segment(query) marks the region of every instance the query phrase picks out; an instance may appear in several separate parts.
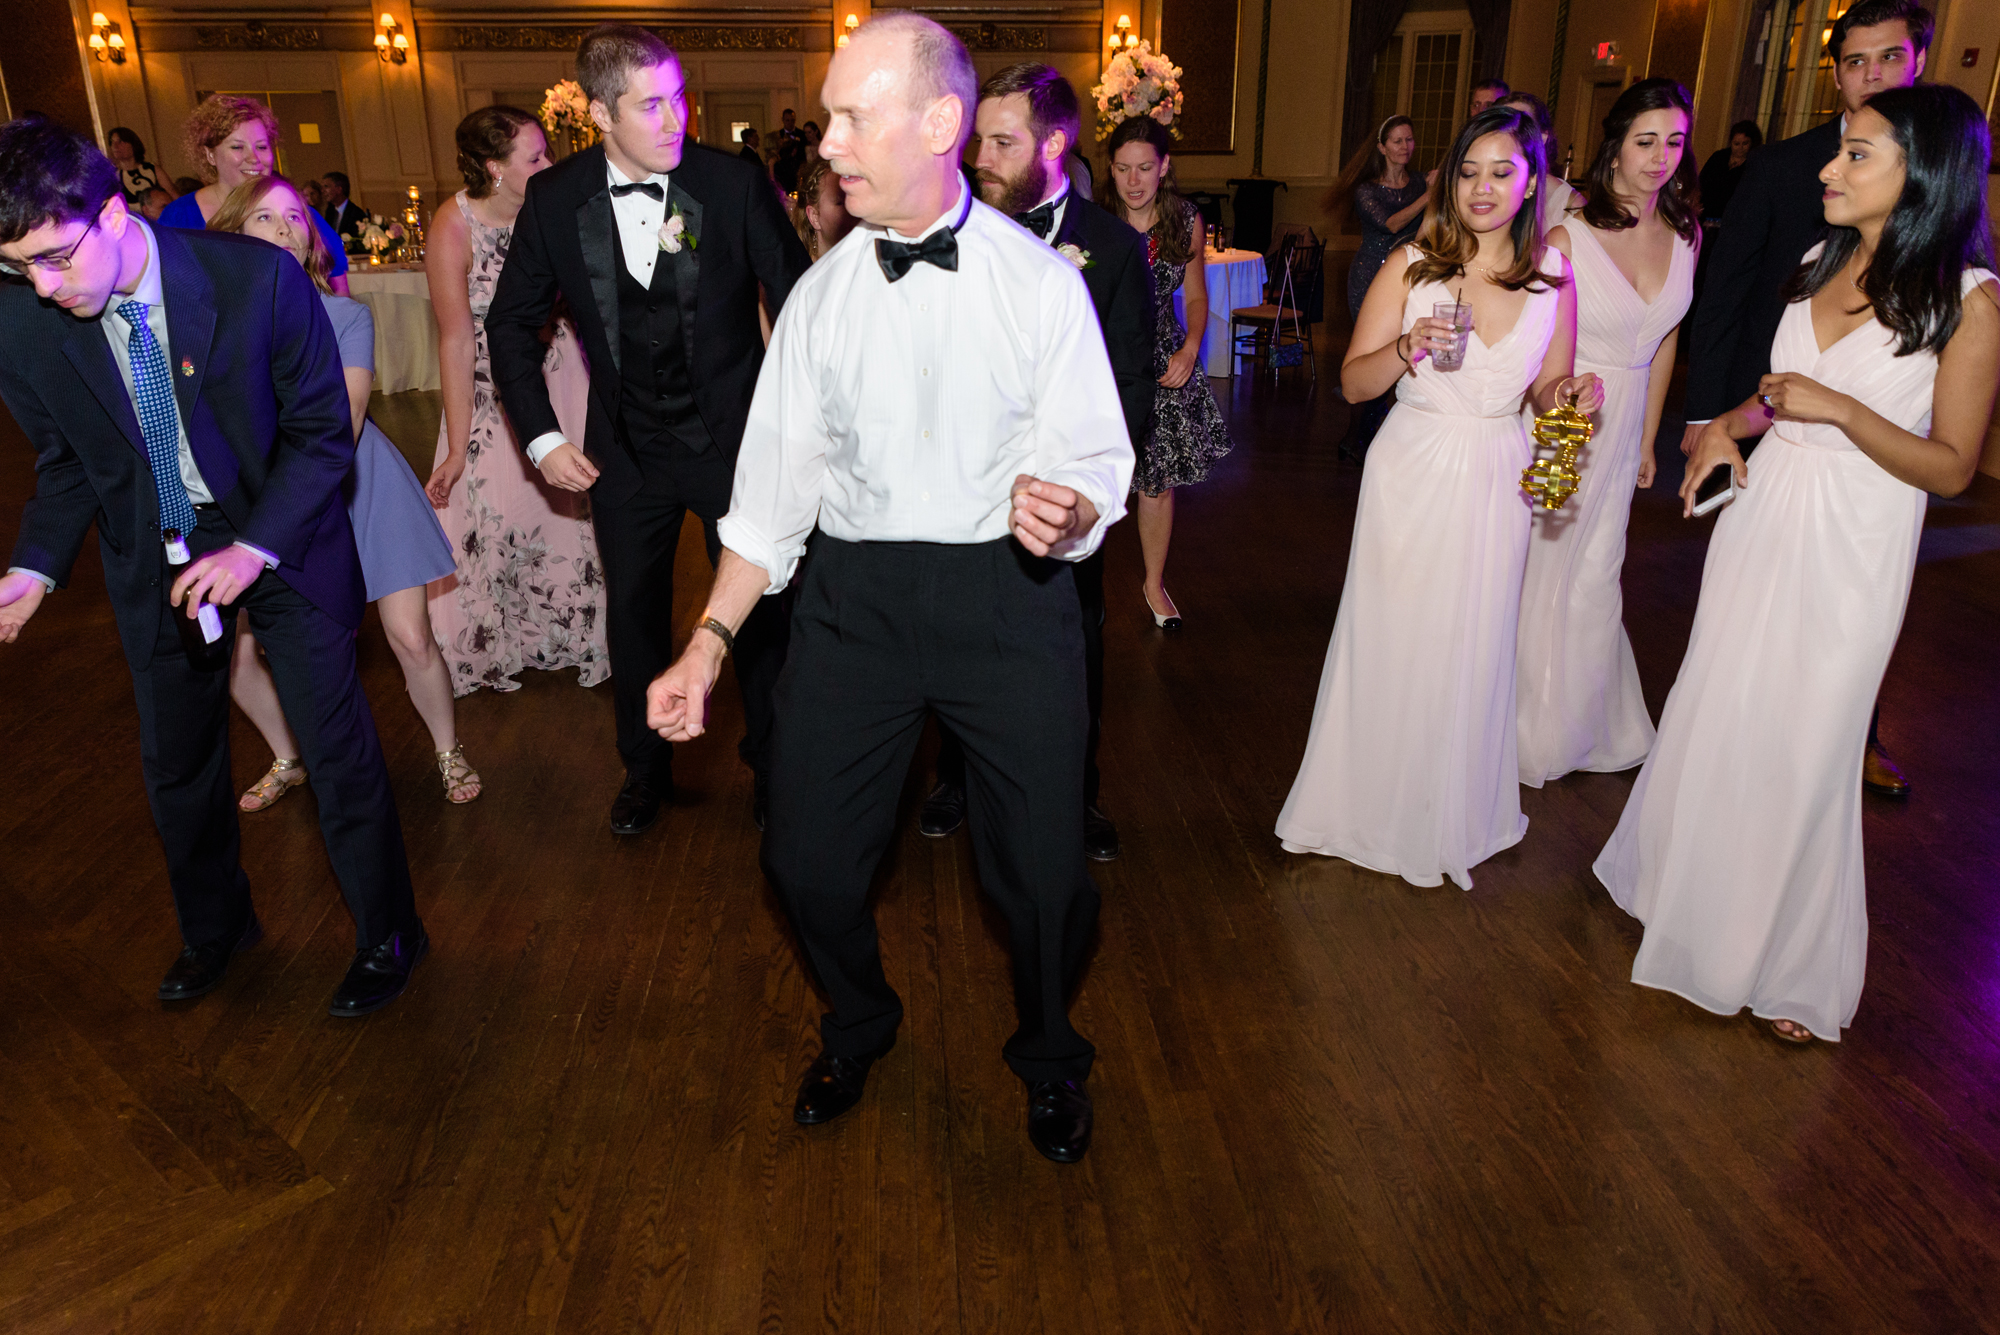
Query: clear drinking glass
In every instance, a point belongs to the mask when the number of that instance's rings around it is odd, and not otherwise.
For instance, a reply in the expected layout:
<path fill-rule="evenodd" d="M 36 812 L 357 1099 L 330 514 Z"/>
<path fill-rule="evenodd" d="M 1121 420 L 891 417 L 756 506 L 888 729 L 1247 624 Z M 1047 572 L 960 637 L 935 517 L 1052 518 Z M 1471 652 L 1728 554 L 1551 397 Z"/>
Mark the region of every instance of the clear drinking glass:
<path fill-rule="evenodd" d="M 1439 370 L 1455 370 L 1462 367 L 1472 326 L 1472 312 L 1469 304 L 1454 301 L 1435 303 L 1433 310 L 1434 318 L 1449 322 L 1455 335 L 1452 345 L 1433 353 L 1434 363 Z"/>

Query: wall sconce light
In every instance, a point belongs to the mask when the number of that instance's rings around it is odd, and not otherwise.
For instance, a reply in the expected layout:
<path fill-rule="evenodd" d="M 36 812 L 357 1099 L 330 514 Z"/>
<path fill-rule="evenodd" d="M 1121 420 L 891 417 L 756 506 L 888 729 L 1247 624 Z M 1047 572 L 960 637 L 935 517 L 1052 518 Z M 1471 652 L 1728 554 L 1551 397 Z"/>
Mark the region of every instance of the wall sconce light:
<path fill-rule="evenodd" d="M 103 12 L 94 12 L 91 16 L 92 33 L 88 40 L 88 45 L 94 59 L 103 63 L 122 64 L 126 59 L 126 47 L 118 23 L 109 21 Z"/>
<path fill-rule="evenodd" d="M 846 15 L 843 24 L 844 31 L 838 34 L 836 40 L 836 48 L 845 48 L 849 43 L 851 34 L 858 28 L 860 21 L 856 13 L 851 12 Z"/>
<path fill-rule="evenodd" d="M 379 59 L 385 63 L 403 64 L 407 62 L 409 45 L 407 36 L 401 32 L 394 16 L 384 11 L 378 16 L 379 31 L 372 40 Z"/>
<path fill-rule="evenodd" d="M 1137 47 L 1139 39 L 1131 32 L 1132 23 L 1128 15 L 1121 14 L 1114 25 L 1115 31 L 1107 38 L 1107 48 L 1113 52 Z"/>

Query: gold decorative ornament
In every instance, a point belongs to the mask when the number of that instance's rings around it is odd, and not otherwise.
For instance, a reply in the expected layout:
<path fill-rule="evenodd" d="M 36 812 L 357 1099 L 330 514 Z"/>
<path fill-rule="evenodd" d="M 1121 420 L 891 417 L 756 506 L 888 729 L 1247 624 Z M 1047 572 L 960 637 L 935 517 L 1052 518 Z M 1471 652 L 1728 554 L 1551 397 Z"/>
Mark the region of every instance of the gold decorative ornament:
<path fill-rule="evenodd" d="M 1572 393 L 1562 405 L 1536 417 L 1532 435 L 1539 455 L 1522 473 L 1521 486 L 1536 502 L 1549 511 L 1560 510 L 1568 498 L 1576 492 L 1581 480 L 1576 464 L 1577 452 L 1592 439 L 1594 428 L 1589 417 L 1575 407 L 1579 395 Z M 1553 451 L 1553 457 L 1541 457 L 1541 451 Z"/>

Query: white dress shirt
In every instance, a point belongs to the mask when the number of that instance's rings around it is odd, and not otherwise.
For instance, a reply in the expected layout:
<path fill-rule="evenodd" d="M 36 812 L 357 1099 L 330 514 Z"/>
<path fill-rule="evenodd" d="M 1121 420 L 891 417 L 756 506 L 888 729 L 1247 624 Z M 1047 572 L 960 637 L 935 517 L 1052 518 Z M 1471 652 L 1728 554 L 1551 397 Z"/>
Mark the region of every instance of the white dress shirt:
<path fill-rule="evenodd" d="M 649 287 L 660 255 L 659 232 L 669 216 L 669 205 L 666 199 L 669 177 L 664 173 L 655 173 L 643 179 L 661 187 L 662 199 L 654 200 L 644 192 L 634 191 L 611 197 L 612 209 L 626 270 L 641 287 Z M 526 453 L 537 468 L 549 452 L 568 441 L 566 435 L 558 430 L 543 433 L 527 444 Z M 607 159 L 607 173 L 610 186 L 630 184 L 634 181 Z M 618 338 L 617 331 L 612 330 L 609 337 Z"/>
<path fill-rule="evenodd" d="M 115 293 L 97 320 L 109 344 L 114 362 L 137 416 L 137 401 L 130 363 L 131 327 L 116 312 L 128 301 L 141 301 L 148 307 L 146 321 L 164 357 L 170 376 L 175 375 L 157 243 L 151 227 L 135 215 L 129 217 L 129 225 L 137 227 L 147 243 L 146 267 L 132 294 Z M 213 505 L 215 498 L 198 470 L 176 400 L 170 401 L 176 423 L 179 473 L 190 500 L 194 505 Z M 280 564 L 273 555 L 239 539 L 236 544 L 262 557 L 268 570 Z M 8 573 L 31 573 L 53 591 L 54 581 L 44 574 L 16 567 Z"/>
<path fill-rule="evenodd" d="M 1079 270 L 1044 243 L 970 195 L 961 183 L 959 201 L 917 239 L 863 224 L 808 269 L 781 311 L 759 378 L 736 468 L 731 510 L 719 523 L 721 542 L 768 573 L 770 593 L 788 584 L 815 524 L 836 540 L 975 544 L 1008 535 L 1013 481 L 1021 473 L 1073 488 L 1093 502 L 1097 524 L 1052 550 L 1060 559 L 1079 561 L 1097 549 L 1107 528 L 1121 517 L 1136 460 L 1090 296 Z M 957 222 L 958 271 L 919 262 L 892 285 L 877 260 L 877 239 L 916 240 Z"/>

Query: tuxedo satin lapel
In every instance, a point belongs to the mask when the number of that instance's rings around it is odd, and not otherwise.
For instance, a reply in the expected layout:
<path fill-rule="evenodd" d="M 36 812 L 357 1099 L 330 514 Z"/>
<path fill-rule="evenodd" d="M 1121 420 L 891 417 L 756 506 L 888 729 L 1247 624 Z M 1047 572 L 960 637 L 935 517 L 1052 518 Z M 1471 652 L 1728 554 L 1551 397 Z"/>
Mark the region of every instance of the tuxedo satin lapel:
<path fill-rule="evenodd" d="M 675 273 L 686 364 L 692 378 L 696 365 L 695 336 L 700 259 L 699 242 L 703 234 L 703 209 L 700 202 L 670 178 L 669 185 L 670 217 L 672 207 L 679 207 L 686 229 L 686 236 L 692 239 L 676 257 Z"/>
<path fill-rule="evenodd" d="M 1054 248 L 1068 243 L 1076 245 L 1081 249 L 1086 249 L 1083 238 L 1083 209 L 1078 206 L 1078 200 L 1073 191 L 1064 206 L 1062 220 L 1049 244 Z"/>
<path fill-rule="evenodd" d="M 601 173 L 595 190 L 576 210 L 581 251 L 595 304 L 604 328 L 614 367 L 622 371 L 619 333 L 620 321 L 617 269 L 622 260 L 608 186 Z"/>
<path fill-rule="evenodd" d="M 91 392 L 142 458 L 146 455 L 143 435 L 132 400 L 126 389 L 105 334 L 97 321 L 70 321 L 70 330 L 62 351 Z M 102 319 L 118 318 L 107 313 Z"/>

